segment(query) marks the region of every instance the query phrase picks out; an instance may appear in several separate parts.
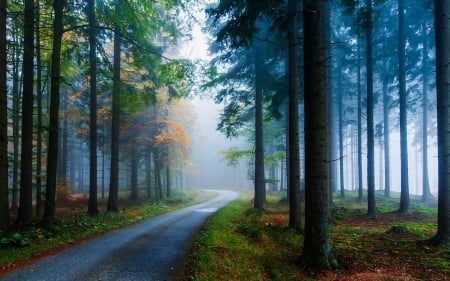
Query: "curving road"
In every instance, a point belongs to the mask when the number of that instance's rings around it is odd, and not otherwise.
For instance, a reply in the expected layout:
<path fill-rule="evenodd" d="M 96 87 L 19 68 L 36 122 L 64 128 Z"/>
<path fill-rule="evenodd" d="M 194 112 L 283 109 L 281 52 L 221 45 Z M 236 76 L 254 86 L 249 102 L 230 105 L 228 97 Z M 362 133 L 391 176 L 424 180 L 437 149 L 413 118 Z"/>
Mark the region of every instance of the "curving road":
<path fill-rule="evenodd" d="M 40 260 L 33 264 L 8 273 L 0 277 L 2 281 L 11 280 L 42 281 L 59 280 L 106 280 L 110 281 L 121 280 L 143 280 L 147 281 L 156 280 L 160 281 L 167 280 L 174 280 L 182 263 L 190 241 L 211 213 L 222 207 L 237 197 L 237 193 L 230 191 L 216 191 L 220 194 L 213 199 L 200 204 L 162 215 L 106 234 L 84 242 L 57 254 Z"/>

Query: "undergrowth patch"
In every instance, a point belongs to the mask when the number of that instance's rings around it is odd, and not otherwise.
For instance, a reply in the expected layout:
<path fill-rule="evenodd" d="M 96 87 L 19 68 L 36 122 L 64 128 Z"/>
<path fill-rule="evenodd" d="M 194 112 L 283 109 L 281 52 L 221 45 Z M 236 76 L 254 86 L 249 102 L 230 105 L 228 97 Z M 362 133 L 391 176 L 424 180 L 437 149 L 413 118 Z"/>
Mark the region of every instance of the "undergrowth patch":
<path fill-rule="evenodd" d="M 334 250 L 347 266 L 341 269 L 325 270 L 313 275 L 300 269 L 298 262 L 302 252 L 303 237 L 301 233 L 288 228 L 288 209 L 279 196 L 268 196 L 265 212 L 252 210 L 251 197 L 244 195 L 238 200 L 214 214 L 193 244 L 193 250 L 186 262 L 185 269 L 180 277 L 181 280 L 341 280 L 450 280 L 450 252 L 448 248 L 431 246 L 427 241 L 436 232 L 436 212 L 434 206 L 428 206 L 413 200 L 410 214 L 404 215 L 398 213 L 398 199 L 378 196 L 378 218 L 369 220 L 366 215 L 366 205 L 356 203 L 356 194 L 349 193 L 346 198 L 340 199 L 336 198 L 331 220 L 331 237 Z"/>

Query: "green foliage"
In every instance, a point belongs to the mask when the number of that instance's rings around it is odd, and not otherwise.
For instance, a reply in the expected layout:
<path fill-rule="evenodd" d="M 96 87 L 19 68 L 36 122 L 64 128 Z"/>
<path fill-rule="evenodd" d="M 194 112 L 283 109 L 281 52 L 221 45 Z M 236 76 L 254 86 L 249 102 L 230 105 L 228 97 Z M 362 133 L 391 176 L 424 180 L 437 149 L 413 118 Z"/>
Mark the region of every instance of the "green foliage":
<path fill-rule="evenodd" d="M 220 153 L 224 156 L 224 160 L 226 161 L 228 166 L 236 167 L 242 159 L 254 157 L 254 151 L 252 150 L 246 150 L 240 149 L 236 147 L 233 147 L 228 149 L 220 151 Z"/>
<path fill-rule="evenodd" d="M 14 232 L 6 236 L 0 238 L 0 246 L 1 248 L 14 247 L 21 247 L 28 246 L 30 243 L 28 239 L 24 238 L 21 234 L 17 232 Z"/>

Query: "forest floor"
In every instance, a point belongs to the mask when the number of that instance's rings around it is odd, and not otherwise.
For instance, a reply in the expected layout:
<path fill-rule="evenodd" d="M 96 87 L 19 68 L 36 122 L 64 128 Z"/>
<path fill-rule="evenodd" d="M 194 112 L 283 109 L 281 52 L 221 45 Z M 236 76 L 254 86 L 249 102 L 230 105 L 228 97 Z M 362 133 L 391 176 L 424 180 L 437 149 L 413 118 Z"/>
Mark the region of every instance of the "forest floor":
<path fill-rule="evenodd" d="M 14 226 L 9 236 L 0 238 L 0 280 L 1 275 L 16 268 L 30 264 L 43 257 L 54 254 L 83 241 L 115 229 L 158 215 L 201 202 L 214 197 L 216 193 L 194 190 L 174 190 L 172 197 L 159 201 L 141 199 L 137 200 L 128 200 L 129 194 L 120 194 L 119 212 L 106 213 L 106 199 L 99 198 L 99 214 L 95 216 L 87 215 L 88 194 L 66 194 L 58 197 L 56 212 L 57 217 L 53 226 L 48 229 L 42 227 L 39 215 L 28 224 L 19 228 Z M 14 212 L 11 218 L 14 222 Z M 140 197 L 145 198 L 144 194 Z"/>
<path fill-rule="evenodd" d="M 380 193 L 377 197 L 378 218 L 369 220 L 366 215 L 366 204 L 356 204 L 356 194 L 348 193 L 345 199 L 335 198 L 335 206 L 332 212 L 332 221 L 330 230 L 333 247 L 341 262 L 341 268 L 314 272 L 303 269 L 299 263 L 302 252 L 303 237 L 301 232 L 287 228 L 288 218 L 286 205 L 279 202 L 281 196 L 269 196 L 265 213 L 252 210 L 251 196 L 244 197 L 221 210 L 213 216 L 195 242 L 193 251 L 187 261 L 181 279 L 186 280 L 338 280 L 362 280 L 366 281 L 377 280 L 450 280 L 450 249 L 443 246 L 438 247 L 430 245 L 427 240 L 435 234 L 437 213 L 435 204 L 421 204 L 417 198 L 412 198 L 411 213 L 404 215 L 398 213 L 398 198 L 385 199 Z"/>

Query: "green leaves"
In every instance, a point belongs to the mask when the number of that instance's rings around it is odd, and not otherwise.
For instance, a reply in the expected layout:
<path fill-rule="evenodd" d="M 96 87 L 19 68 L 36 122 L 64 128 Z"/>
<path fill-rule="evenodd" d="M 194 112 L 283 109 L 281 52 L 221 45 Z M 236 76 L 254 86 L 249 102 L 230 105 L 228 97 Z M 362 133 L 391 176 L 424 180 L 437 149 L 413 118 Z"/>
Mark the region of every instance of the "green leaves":
<path fill-rule="evenodd" d="M 14 232 L 9 235 L 1 238 L 0 239 L 0 247 L 10 247 L 12 246 L 17 247 L 21 247 L 28 246 L 29 244 L 28 240 L 24 238 L 23 237 L 22 235 L 16 232 Z"/>

